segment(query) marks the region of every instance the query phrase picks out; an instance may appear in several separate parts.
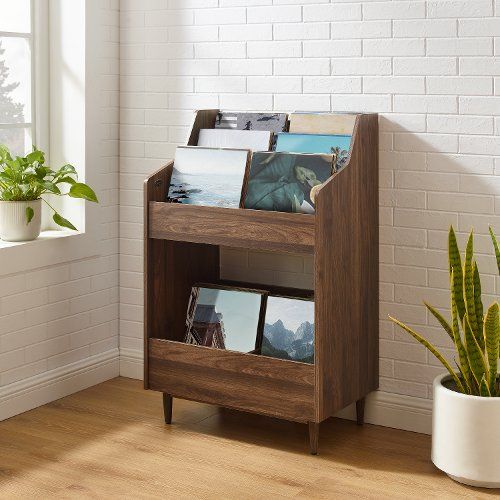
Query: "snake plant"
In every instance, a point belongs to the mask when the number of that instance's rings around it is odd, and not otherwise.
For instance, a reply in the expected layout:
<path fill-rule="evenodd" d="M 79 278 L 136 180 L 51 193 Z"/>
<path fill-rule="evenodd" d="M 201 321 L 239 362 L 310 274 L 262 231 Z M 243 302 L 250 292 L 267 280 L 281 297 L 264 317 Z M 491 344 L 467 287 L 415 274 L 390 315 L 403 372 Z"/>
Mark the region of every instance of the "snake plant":
<path fill-rule="evenodd" d="M 465 394 L 487 397 L 500 397 L 500 379 L 498 371 L 498 364 L 500 345 L 500 324 L 499 305 L 497 301 L 490 305 L 485 314 L 481 297 L 481 283 L 477 264 L 473 254 L 473 231 L 469 235 L 463 264 L 454 230 L 450 226 L 449 237 L 449 264 L 451 307 L 451 320 L 447 321 L 439 311 L 424 301 L 426 307 L 447 333 L 455 347 L 458 359 L 454 359 L 459 371 L 455 371 L 439 350 L 421 335 L 403 323 L 389 316 L 392 321 L 411 335 L 431 352 L 446 368 L 454 381 L 458 391 Z M 494 233 L 490 226 L 490 233 L 495 252 L 498 270 L 500 275 L 500 250 Z"/>

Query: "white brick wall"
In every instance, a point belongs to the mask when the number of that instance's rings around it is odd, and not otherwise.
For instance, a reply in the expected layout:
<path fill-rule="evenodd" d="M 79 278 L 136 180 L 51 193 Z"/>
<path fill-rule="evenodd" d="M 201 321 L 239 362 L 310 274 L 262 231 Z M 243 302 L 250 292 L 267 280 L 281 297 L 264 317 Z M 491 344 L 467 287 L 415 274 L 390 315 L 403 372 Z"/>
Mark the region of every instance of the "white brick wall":
<path fill-rule="evenodd" d="M 101 90 L 100 162 L 87 167 L 99 169 L 99 177 L 103 182 L 104 188 L 98 189 L 100 203 L 98 211 L 102 226 L 99 231 L 103 236 L 100 242 L 99 257 L 50 267 L 0 278 L 0 388 L 16 383 L 118 347 L 118 185 L 119 53 L 119 0 L 106 0 L 101 2 L 101 13 L 97 27 L 103 34 L 104 42 L 101 48 L 100 74 Z"/>
<path fill-rule="evenodd" d="M 487 301 L 499 291 L 500 281 L 495 278 L 495 266 L 486 232 L 489 222 L 500 232 L 500 143 L 499 139 L 500 85 L 500 3 L 490 0 L 365 1 L 349 0 L 121 0 L 121 260 L 120 275 L 121 307 L 121 348 L 142 351 L 142 278 L 140 261 L 142 254 L 142 178 L 172 156 L 176 144 L 184 143 L 193 108 L 214 107 L 245 110 L 356 110 L 380 112 L 380 165 L 381 389 L 394 393 L 429 399 L 431 379 L 442 370 L 426 351 L 386 321 L 388 312 L 413 325 L 443 348 L 449 347 L 447 339 L 420 303 L 424 298 L 444 309 L 448 308 L 446 234 L 450 222 L 457 228 L 462 244 L 466 233 L 473 225 L 478 235 L 476 243 Z M 312 259 L 228 250 L 224 252 L 223 273 L 231 277 L 305 287 L 312 285 Z"/>

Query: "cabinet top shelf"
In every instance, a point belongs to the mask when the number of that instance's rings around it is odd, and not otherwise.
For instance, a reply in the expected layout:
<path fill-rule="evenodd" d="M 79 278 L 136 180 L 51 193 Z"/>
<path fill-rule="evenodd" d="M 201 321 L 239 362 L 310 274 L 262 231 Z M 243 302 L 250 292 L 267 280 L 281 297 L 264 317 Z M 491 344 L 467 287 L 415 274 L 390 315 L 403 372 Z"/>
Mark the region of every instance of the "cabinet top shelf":
<path fill-rule="evenodd" d="M 316 211 L 315 215 L 292 213 L 165 203 L 173 167 L 172 161 L 148 178 L 145 185 L 145 238 L 161 239 L 174 241 L 303 254 L 316 254 L 319 245 L 326 245 L 325 240 L 335 246 L 339 237 L 344 237 L 348 232 L 359 229 L 357 223 L 362 218 L 370 219 L 376 215 L 371 207 L 377 205 L 377 142 L 378 138 L 377 115 L 356 113 L 348 116 L 354 117 L 354 126 L 347 164 L 324 183 L 316 198 Z M 203 110 L 196 113 L 189 144 L 195 144 L 200 128 L 213 128 L 218 110 Z M 337 224 L 343 226 L 340 235 L 331 229 Z M 370 206 L 368 213 L 365 206 Z"/>
<path fill-rule="evenodd" d="M 314 252 L 315 216 L 311 215 L 258 211 L 254 210 L 195 206 L 157 202 L 149 202 L 149 238 L 164 239 L 235 247 L 308 254 Z"/>

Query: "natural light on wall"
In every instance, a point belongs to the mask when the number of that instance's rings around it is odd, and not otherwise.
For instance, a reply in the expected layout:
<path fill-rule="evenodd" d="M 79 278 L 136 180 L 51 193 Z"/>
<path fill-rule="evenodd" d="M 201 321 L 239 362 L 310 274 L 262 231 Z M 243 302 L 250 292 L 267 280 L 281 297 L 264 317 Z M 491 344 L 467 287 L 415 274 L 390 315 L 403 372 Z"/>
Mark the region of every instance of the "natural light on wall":
<path fill-rule="evenodd" d="M 52 165 L 59 166 L 68 163 L 74 165 L 82 182 L 89 176 L 84 169 L 88 159 L 87 151 L 88 143 L 86 131 L 87 121 L 86 90 L 87 92 L 86 77 L 87 72 L 86 61 L 85 8 L 85 0 L 51 0 L 49 11 L 50 37 L 50 86 L 50 142 L 49 155 Z M 66 197 L 58 197 L 54 201 L 61 212 L 67 214 L 80 231 L 85 231 L 85 205 L 82 201 Z M 52 224 L 52 229 L 59 229 Z"/>

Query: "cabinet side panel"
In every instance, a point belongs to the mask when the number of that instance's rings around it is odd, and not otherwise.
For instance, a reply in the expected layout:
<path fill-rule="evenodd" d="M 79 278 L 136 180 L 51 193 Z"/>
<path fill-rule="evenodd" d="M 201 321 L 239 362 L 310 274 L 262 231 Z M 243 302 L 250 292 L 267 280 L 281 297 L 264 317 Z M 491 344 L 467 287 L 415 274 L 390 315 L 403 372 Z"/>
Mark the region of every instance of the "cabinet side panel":
<path fill-rule="evenodd" d="M 192 146 L 196 146 L 198 143 L 199 133 L 200 129 L 211 129 L 215 127 L 215 121 L 219 111 L 218 109 L 210 109 L 206 110 L 197 110 L 195 116 L 187 145 Z"/>
<path fill-rule="evenodd" d="M 166 326 L 165 330 L 154 336 L 155 338 L 179 341 L 184 341 L 187 309 L 192 286 L 197 282 L 212 283 L 217 283 L 219 279 L 219 247 L 214 245 L 167 241 L 165 253 L 166 265 L 165 275 L 166 287 L 165 301 L 156 309 L 155 314 L 164 317 Z"/>
<path fill-rule="evenodd" d="M 165 261 L 162 257 L 166 251 L 166 242 L 161 240 L 153 240 L 149 238 L 149 201 L 163 201 L 166 196 L 172 169 L 172 161 L 145 180 L 144 187 L 144 302 L 144 385 L 147 389 L 149 385 L 147 348 L 148 344 L 148 335 L 164 330 L 164 318 L 154 314 L 158 304 L 164 300 L 166 292 L 165 287 Z"/>
<path fill-rule="evenodd" d="M 148 238 L 148 254 L 147 291 L 145 297 L 145 304 L 147 320 L 145 324 L 146 355 L 147 351 L 147 340 L 151 338 L 164 339 L 180 341 L 184 340 L 186 315 L 191 289 L 195 282 L 217 283 L 219 279 L 219 246 L 178 242 Z M 145 379 L 149 381 L 149 359 L 145 355 Z"/>
<path fill-rule="evenodd" d="M 332 415 L 342 408 L 361 398 L 378 387 L 378 275 L 379 271 L 378 244 L 378 115 L 359 115 L 356 123 L 349 164 L 329 181 L 318 195 L 316 218 L 315 287 L 316 321 L 316 419 L 320 421 Z"/>

